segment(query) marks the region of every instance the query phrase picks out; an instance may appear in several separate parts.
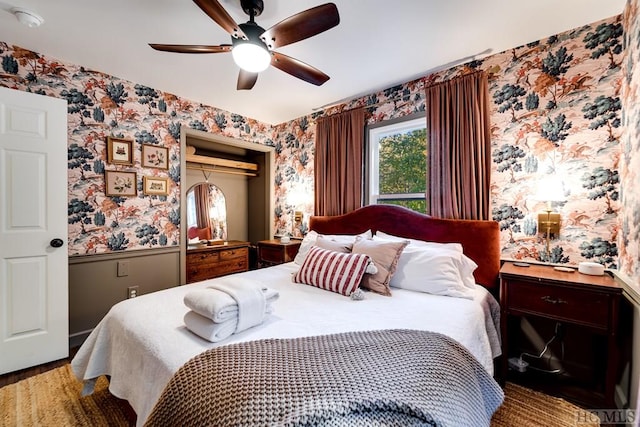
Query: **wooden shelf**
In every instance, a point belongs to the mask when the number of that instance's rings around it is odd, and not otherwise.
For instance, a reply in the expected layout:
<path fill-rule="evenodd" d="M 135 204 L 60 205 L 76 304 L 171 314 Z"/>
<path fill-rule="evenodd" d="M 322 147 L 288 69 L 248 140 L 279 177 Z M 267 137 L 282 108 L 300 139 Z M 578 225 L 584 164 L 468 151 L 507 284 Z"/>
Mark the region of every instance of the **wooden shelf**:
<path fill-rule="evenodd" d="M 245 162 L 234 160 L 199 155 L 193 154 L 186 154 L 186 161 L 192 163 L 204 164 L 209 165 L 235 169 L 239 169 L 253 171 L 258 171 L 258 165 L 254 163 Z"/>

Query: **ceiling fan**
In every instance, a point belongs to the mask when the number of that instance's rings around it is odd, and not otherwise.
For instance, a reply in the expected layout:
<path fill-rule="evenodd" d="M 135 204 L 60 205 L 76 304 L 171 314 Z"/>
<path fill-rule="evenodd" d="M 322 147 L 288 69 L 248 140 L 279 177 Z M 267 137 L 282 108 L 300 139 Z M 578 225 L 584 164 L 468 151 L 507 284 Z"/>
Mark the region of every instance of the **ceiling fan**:
<path fill-rule="evenodd" d="M 217 0 L 193 0 L 199 8 L 232 36 L 231 44 L 205 45 L 148 44 L 154 49 L 161 51 L 183 53 L 220 53 L 231 52 L 236 63 L 240 68 L 237 84 L 237 90 L 250 90 L 255 84 L 259 73 L 271 65 L 293 76 L 318 86 L 329 80 L 329 76 L 316 68 L 294 58 L 274 51 L 273 49 L 294 43 L 316 35 L 336 26 L 340 21 L 337 7 L 331 2 L 301 12 L 283 20 L 266 30 L 259 26 L 253 19 L 261 14 L 264 8 L 263 0 L 240 0 L 242 8 L 250 17 L 248 22 L 238 25 Z"/>

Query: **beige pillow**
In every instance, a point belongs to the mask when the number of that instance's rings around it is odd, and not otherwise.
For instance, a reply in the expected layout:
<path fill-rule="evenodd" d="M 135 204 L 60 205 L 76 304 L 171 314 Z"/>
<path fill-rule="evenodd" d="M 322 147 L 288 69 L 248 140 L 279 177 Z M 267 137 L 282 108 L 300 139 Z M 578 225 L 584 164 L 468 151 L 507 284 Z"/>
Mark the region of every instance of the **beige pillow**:
<path fill-rule="evenodd" d="M 409 241 L 377 241 L 365 239 L 356 239 L 351 253 L 367 254 L 373 261 L 378 270 L 376 274 L 366 274 L 363 278 L 360 286 L 380 294 L 387 296 L 391 296 L 389 284 L 391 278 L 396 269 L 399 257 L 403 250 L 408 245 Z"/>
<path fill-rule="evenodd" d="M 307 254 L 310 248 L 314 246 L 319 234 L 312 230 L 304 237 L 294 261 L 297 265 L 302 265 Z M 357 237 L 361 236 L 368 239 L 372 238 L 372 230 L 367 230 L 366 232 L 356 235 L 322 235 L 331 240 L 340 242 L 353 243 Z"/>

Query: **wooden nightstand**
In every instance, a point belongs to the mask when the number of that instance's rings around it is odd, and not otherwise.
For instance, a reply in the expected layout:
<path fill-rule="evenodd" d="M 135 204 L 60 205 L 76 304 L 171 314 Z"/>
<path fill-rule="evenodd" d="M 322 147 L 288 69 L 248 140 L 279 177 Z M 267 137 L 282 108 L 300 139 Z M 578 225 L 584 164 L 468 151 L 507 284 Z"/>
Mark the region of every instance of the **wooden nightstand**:
<path fill-rule="evenodd" d="M 576 271 L 571 273 L 558 271 L 549 266 L 531 264 L 528 268 L 516 266 L 511 262 L 505 262 L 500 271 L 501 286 L 500 291 L 502 347 L 501 379 L 524 383 L 549 393 L 561 396 L 590 408 L 615 408 L 615 386 L 621 374 L 621 360 L 623 341 L 620 331 L 620 308 L 623 290 L 609 275 L 599 276 L 584 275 Z M 540 355 L 541 349 L 556 334 L 556 338 L 541 360 L 528 356 L 522 358 L 530 364 L 524 373 L 509 368 L 508 358 L 519 357 L 524 352 Z M 540 369 L 551 371 L 559 368 L 561 373 L 544 373 Z"/>
<path fill-rule="evenodd" d="M 198 248 L 188 248 L 186 258 L 186 283 L 191 283 L 234 273 L 247 271 L 249 267 L 249 249 L 250 243 L 242 241 L 229 241 L 224 245 L 220 245 L 206 246 Z"/>
<path fill-rule="evenodd" d="M 258 252 L 258 268 L 280 264 L 293 261 L 299 250 L 301 243 L 299 240 L 292 240 L 288 243 L 283 243 L 279 240 L 274 239 L 270 240 L 259 241 L 257 244 Z"/>

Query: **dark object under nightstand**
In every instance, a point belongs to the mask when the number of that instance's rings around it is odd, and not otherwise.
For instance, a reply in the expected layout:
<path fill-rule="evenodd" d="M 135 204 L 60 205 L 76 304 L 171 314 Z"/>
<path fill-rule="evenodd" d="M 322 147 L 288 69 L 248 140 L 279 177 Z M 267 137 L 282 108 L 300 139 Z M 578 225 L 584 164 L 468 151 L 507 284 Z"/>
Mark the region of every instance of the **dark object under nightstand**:
<path fill-rule="evenodd" d="M 299 240 L 292 240 L 288 243 L 283 243 L 279 240 L 273 239 L 269 240 L 260 241 L 257 243 L 258 253 L 258 268 L 270 266 L 289 262 L 293 261 L 299 250 L 301 243 Z"/>
<path fill-rule="evenodd" d="M 554 270 L 551 266 L 533 264 L 528 267 L 520 267 L 506 261 L 500 272 L 500 288 L 502 355 L 500 370 L 501 380 L 515 381 L 562 397 L 590 408 L 615 408 L 615 387 L 622 373 L 625 339 L 620 320 L 622 289 L 608 273 L 603 276 L 584 275 L 576 271 L 571 273 Z M 557 337 L 547 350 L 547 358 L 523 357 L 531 365 L 522 372 L 509 367 L 508 358 L 519 358 L 522 353 L 539 355 L 542 346 L 553 336 Z M 560 373 L 545 372 L 556 370 Z"/>

